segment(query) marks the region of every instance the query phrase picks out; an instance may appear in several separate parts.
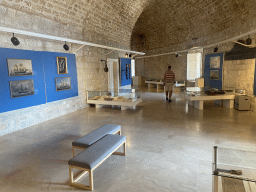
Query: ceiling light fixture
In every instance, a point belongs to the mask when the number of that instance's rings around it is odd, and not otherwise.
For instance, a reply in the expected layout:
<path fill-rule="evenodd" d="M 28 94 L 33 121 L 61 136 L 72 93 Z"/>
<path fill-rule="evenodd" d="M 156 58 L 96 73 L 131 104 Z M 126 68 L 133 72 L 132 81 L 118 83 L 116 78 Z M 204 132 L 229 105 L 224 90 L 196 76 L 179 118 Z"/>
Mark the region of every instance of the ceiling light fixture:
<path fill-rule="evenodd" d="M 13 38 L 12 36 L 11 41 L 13 44 L 13 45 L 18 46 L 20 43 L 18 39 L 14 36 L 14 32 L 13 34 Z"/>
<path fill-rule="evenodd" d="M 60 41 L 65 42 L 65 41 L 70 43 L 79 44 L 83 46 L 85 45 L 88 46 L 95 47 L 99 48 L 112 50 L 117 51 L 128 52 L 143 55 L 145 55 L 145 53 L 141 52 L 134 51 L 122 49 L 120 48 L 113 47 L 97 44 L 91 43 L 89 42 L 72 39 L 59 37 L 50 35 L 46 35 L 44 34 L 27 31 L 10 28 L 0 26 L 0 31 L 5 32 L 18 34 L 32 37 L 36 37 L 46 39 L 57 41 Z"/>
<path fill-rule="evenodd" d="M 246 43 L 247 45 L 251 45 L 252 41 L 252 40 L 249 35 L 247 39 L 246 38 Z"/>
<path fill-rule="evenodd" d="M 65 41 L 65 45 L 64 43 L 63 47 L 67 52 L 69 49 L 69 47 L 66 43 Z"/>

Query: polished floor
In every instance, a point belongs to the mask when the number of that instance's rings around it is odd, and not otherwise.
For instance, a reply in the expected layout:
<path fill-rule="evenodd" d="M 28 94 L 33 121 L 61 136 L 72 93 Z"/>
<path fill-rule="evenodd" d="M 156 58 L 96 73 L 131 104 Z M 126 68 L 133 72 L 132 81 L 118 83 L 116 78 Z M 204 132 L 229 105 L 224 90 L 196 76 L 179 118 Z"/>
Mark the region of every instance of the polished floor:
<path fill-rule="evenodd" d="M 87 108 L 25 129 L 0 137 L 0 191 L 7 192 L 68 191 L 84 191 L 69 185 L 69 179 L 67 162 L 72 156 L 71 142 L 105 124 L 120 124 L 122 128 L 122 134 L 127 137 L 127 156 L 111 156 L 100 166 L 94 171 L 94 182 L 95 192 L 152 192 L 208 192 L 212 191 L 212 157 L 214 145 L 237 148 L 244 148 L 253 150 L 256 143 L 256 113 L 252 111 L 239 111 L 216 105 L 212 102 L 205 102 L 203 112 L 190 106 L 178 95 L 173 95 L 173 102 L 167 103 L 163 93 L 153 88 L 149 90 L 145 88 L 143 94 L 143 102 L 135 109 L 129 109 L 122 111 L 118 108 L 105 107 L 97 109 L 93 107 Z M 86 183 L 88 178 L 80 181 Z"/>

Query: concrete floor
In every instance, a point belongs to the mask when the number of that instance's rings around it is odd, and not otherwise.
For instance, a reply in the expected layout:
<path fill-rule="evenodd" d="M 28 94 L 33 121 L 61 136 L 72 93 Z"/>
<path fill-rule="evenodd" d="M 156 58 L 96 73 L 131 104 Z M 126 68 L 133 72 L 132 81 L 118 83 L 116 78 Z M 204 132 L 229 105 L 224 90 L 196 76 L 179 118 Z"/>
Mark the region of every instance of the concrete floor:
<path fill-rule="evenodd" d="M 72 156 L 71 142 L 105 124 L 120 124 L 122 128 L 122 134 L 127 137 L 127 156 L 111 156 L 100 166 L 94 171 L 94 191 L 115 192 L 124 192 L 131 191 L 146 192 L 150 191 L 159 192 L 167 191 L 176 192 L 212 192 L 212 157 L 214 145 L 220 145 L 253 149 L 256 142 L 256 114 L 252 111 L 239 111 L 216 105 L 212 102 L 206 102 L 202 111 L 186 105 L 184 100 L 177 95 L 174 95 L 173 102 L 169 103 L 165 100 L 164 94 L 153 88 L 143 93 L 143 101 L 135 110 L 131 109 L 123 111 L 117 108 L 104 107 L 97 109 L 93 107 L 87 108 L 4 136 L 0 137 L 0 192 L 59 191 L 84 191 L 77 188 L 69 186 L 69 178 L 67 162 Z M 86 183 L 88 178 L 80 181 Z"/>

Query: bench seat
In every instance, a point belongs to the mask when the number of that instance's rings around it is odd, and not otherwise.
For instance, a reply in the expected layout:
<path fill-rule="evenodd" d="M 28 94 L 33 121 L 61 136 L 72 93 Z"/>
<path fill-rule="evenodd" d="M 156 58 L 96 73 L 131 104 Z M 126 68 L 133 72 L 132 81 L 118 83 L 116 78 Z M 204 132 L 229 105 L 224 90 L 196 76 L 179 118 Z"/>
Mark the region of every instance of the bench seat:
<path fill-rule="evenodd" d="M 85 149 L 92 145 L 92 144 L 96 142 L 108 134 L 114 134 L 119 133 L 120 136 L 121 134 L 121 125 L 109 124 L 107 124 L 103 126 L 82 137 L 72 142 L 72 144 L 73 158 L 75 155 L 75 148 L 81 149 Z"/>
<path fill-rule="evenodd" d="M 102 138 L 98 141 L 68 161 L 70 176 L 70 181 L 71 185 L 78 187 L 80 187 L 86 189 L 93 190 L 93 170 L 97 168 L 100 164 L 112 154 L 123 155 L 124 157 L 125 153 L 126 149 L 125 150 L 126 137 L 124 136 L 107 134 L 107 135 Z M 89 173 L 89 181 L 90 185 L 88 186 L 81 184 L 77 183 L 77 182 L 81 177 L 87 173 L 88 171 Z M 73 172 L 72 168 L 78 169 L 83 171 L 82 174 L 81 174 L 74 179 Z M 123 152 L 115 152 L 122 144 L 123 146 Z"/>

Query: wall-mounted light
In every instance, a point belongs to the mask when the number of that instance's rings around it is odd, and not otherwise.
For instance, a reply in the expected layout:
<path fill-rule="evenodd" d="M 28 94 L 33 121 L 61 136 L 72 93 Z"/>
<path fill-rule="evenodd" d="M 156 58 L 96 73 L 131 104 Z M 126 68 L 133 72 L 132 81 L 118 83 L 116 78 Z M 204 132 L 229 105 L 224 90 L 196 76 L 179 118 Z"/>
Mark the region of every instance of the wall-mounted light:
<path fill-rule="evenodd" d="M 131 56 L 131 54 L 130 53 L 126 53 L 125 56 L 126 58 L 130 58 Z"/>
<path fill-rule="evenodd" d="M 176 58 L 179 57 L 179 54 L 176 53 L 175 56 Z"/>
<path fill-rule="evenodd" d="M 13 38 L 12 36 L 11 41 L 13 44 L 13 45 L 18 46 L 20 43 L 18 39 L 14 36 L 14 32 L 13 34 Z"/>
<path fill-rule="evenodd" d="M 251 45 L 252 41 L 252 39 L 248 36 L 247 40 L 246 38 L 246 43 L 247 45 Z"/>
<path fill-rule="evenodd" d="M 217 45 L 214 49 L 214 52 L 217 52 L 218 51 L 218 47 Z"/>
<path fill-rule="evenodd" d="M 104 71 L 107 72 L 108 72 L 108 68 L 107 65 L 106 60 L 101 60 L 101 62 L 105 62 L 105 64 Z"/>
<path fill-rule="evenodd" d="M 67 52 L 69 49 L 69 47 L 66 43 L 65 41 L 65 45 L 64 43 L 63 47 Z"/>

